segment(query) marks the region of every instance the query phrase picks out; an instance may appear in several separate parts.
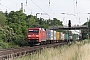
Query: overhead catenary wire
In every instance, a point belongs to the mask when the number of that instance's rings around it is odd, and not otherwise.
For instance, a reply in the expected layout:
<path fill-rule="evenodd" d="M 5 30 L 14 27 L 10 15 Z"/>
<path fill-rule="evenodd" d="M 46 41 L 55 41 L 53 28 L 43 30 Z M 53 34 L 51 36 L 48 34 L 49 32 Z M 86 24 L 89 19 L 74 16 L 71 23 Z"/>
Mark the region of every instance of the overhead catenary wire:
<path fill-rule="evenodd" d="M 24 7 L 29 8 L 27 9 L 31 11 L 31 15 L 32 15 L 32 11 L 28 6 L 28 5 Z M 26 8 L 25 11 L 23 12 L 26 12 Z"/>
<path fill-rule="evenodd" d="M 80 23 L 81 25 L 80 18 L 78 15 L 79 14 L 78 10 L 77 6 L 78 8 L 78 1 L 76 0 L 76 4 L 77 16 L 79 21 L 79 25 Z"/>
<path fill-rule="evenodd" d="M 52 12 L 53 11 L 50 7 L 51 5 L 51 1 L 49 0 L 49 8 Z M 53 14 L 54 16 L 54 13 Z M 50 20 L 50 17 L 49 18 Z"/>
<path fill-rule="evenodd" d="M 18 6 L 18 4 L 16 2 L 8 0 L 9 1 L 12 3 L 14 3 L 16 6 L 16 10 Z"/>
<path fill-rule="evenodd" d="M 36 6 L 44 12 L 44 10 L 38 6 L 35 2 L 31 0 Z"/>
<path fill-rule="evenodd" d="M 29 1 L 25 0 L 24 11 L 25 13 L 26 11 L 26 9 L 27 7 L 29 11 L 30 10 L 31 11 L 31 15 L 32 15 L 32 11 L 28 6 L 28 2 Z M 25 8 L 25 7 L 26 7 L 26 8 Z"/>
<path fill-rule="evenodd" d="M 74 15 L 75 13 L 75 7 L 74 0 L 73 1 L 74 11 Z"/>
<path fill-rule="evenodd" d="M 77 14 L 79 14 L 78 9 L 78 1 L 77 0 L 75 1 L 76 9 L 76 19 L 80 20 L 79 21 L 79 26 L 81 24 L 79 15 Z M 79 31 L 74 31 L 80 34 L 81 33 L 80 29 Z"/>
<path fill-rule="evenodd" d="M 78 1 L 77 0 L 73 0 L 74 12 L 74 14 L 77 20 L 78 18 L 79 22 L 79 25 L 81 23 L 80 20 L 80 18 L 78 14 L 79 14 L 78 9 Z"/>
<path fill-rule="evenodd" d="M 25 1 L 24 8 L 24 12 L 26 12 L 25 6 L 26 7 L 31 11 L 31 16 L 32 14 L 32 10 L 28 7 L 27 3 L 28 5 L 28 1 L 26 0 Z M 9 1 L 16 4 L 16 5 L 18 4 L 12 1 Z"/>
<path fill-rule="evenodd" d="M 11 10 L 12 10 L 12 9 L 2 4 L 1 5 L 1 0 L 0 1 L 0 6 L 2 6 Z"/>
<path fill-rule="evenodd" d="M 43 0 L 38 0 L 41 2 L 46 6 L 48 7 L 48 10 L 49 8 L 52 12 L 54 16 L 54 14 L 53 9 L 50 7 L 51 5 L 50 6 L 51 2 L 50 0 L 49 1 L 49 3 L 47 4 L 43 2 L 41 1 Z M 49 5 L 48 6 L 48 4 L 49 4 Z M 49 18 L 50 20 L 50 17 Z"/>
<path fill-rule="evenodd" d="M 11 12 L 13 9 L 5 5 L 4 6 L 1 2 L 1 6 L 3 6 L 7 11 L 9 9 Z M 16 4 L 16 10 L 17 8 L 17 3 L 16 3 L 12 1 L 9 2 Z M 2 0 L 0 0 L 0 1 L 1 1 Z M 9 1 L 10 0 L 8 0 L 8 1 Z"/>
<path fill-rule="evenodd" d="M 36 6 L 44 12 L 50 17 L 48 13 L 47 13 L 38 5 L 33 1 L 31 0 Z"/>
<path fill-rule="evenodd" d="M 40 1 L 45 5 L 48 7 L 48 5 L 43 2 L 42 2 L 42 0 L 39 0 Z M 53 10 L 50 6 L 52 5 L 49 5 L 50 10 L 54 13 Z M 51 4 L 51 3 L 48 3 Z M 49 1 L 50 2 L 50 1 Z"/>
<path fill-rule="evenodd" d="M 1 4 L 1 6 L 5 7 L 11 10 L 12 10 L 12 9 L 6 6 Z"/>

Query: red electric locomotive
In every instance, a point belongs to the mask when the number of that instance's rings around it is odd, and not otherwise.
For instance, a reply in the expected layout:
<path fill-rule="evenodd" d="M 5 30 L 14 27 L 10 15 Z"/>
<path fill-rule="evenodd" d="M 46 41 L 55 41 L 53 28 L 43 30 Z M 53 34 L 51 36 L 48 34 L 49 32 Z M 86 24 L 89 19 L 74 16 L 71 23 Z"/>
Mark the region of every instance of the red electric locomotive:
<path fill-rule="evenodd" d="M 27 41 L 30 45 L 39 43 L 44 42 L 46 42 L 46 31 L 42 28 L 28 28 L 27 35 Z"/>

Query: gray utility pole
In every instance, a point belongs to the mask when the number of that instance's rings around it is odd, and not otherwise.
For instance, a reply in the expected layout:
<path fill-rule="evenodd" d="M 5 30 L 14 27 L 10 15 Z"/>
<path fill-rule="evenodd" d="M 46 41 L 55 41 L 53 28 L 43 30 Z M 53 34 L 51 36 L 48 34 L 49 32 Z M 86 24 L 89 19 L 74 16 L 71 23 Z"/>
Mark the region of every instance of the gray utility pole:
<path fill-rule="evenodd" d="M 0 6 L 1 4 L 1 0 L 0 1 Z"/>
<path fill-rule="evenodd" d="M 23 12 L 23 3 L 21 3 L 21 9 Z"/>
<path fill-rule="evenodd" d="M 88 24 L 89 22 L 87 17 L 87 21 L 88 33 L 87 31 L 88 38 L 89 40 L 89 29 Z"/>

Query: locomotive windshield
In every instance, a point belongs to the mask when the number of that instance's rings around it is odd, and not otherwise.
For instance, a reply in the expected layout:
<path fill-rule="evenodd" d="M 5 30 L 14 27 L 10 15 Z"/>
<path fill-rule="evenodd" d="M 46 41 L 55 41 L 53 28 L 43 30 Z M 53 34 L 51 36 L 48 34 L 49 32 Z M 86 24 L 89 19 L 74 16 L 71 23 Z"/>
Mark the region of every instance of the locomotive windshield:
<path fill-rule="evenodd" d="M 27 32 L 32 33 L 39 33 L 39 30 L 30 30 Z"/>

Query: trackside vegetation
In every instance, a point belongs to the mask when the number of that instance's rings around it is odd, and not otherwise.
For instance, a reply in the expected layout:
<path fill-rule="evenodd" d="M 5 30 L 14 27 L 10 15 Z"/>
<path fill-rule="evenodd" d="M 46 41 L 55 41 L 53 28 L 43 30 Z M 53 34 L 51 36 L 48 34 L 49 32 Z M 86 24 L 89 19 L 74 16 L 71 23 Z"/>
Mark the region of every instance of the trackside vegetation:
<path fill-rule="evenodd" d="M 51 48 L 47 48 L 41 51 L 42 52 L 36 52 L 38 53 L 30 55 L 23 57 L 15 59 L 18 60 L 90 60 L 90 53 L 89 55 L 90 49 L 90 40 L 86 40 L 79 42 L 75 42 L 71 44 L 62 46 L 63 47 Z"/>
<path fill-rule="evenodd" d="M 54 26 L 52 25 L 57 26 L 63 26 L 62 21 L 56 18 L 50 19 L 44 20 L 46 19 L 40 18 L 35 17 L 37 16 L 30 15 L 26 15 L 26 14 L 21 11 L 23 10 L 18 10 L 20 11 L 12 11 L 8 13 L 7 14 L 7 10 L 4 14 L 1 10 L 0 13 L 0 48 L 4 48 L 17 47 L 23 46 L 27 45 L 26 38 L 27 29 L 29 28 L 38 27 L 45 28 L 45 29 L 49 27 L 50 26 Z M 83 30 L 82 32 L 83 34 L 82 35 L 84 38 L 85 40 L 87 37 L 87 32 Z M 88 23 L 90 26 L 90 22 L 87 22 L 83 25 L 86 25 Z M 68 33 L 66 31 L 61 31 L 65 33 L 65 32 Z M 71 31 L 70 33 L 72 34 Z"/>
<path fill-rule="evenodd" d="M 27 29 L 29 28 L 36 27 L 48 28 L 48 27 L 53 25 L 53 24 L 57 26 L 62 26 L 62 24 L 63 26 L 62 21 L 58 20 L 57 18 L 53 18 L 51 21 L 51 19 L 45 20 L 42 18 L 36 18 L 36 16 L 30 15 L 26 15 L 26 14 L 21 11 L 23 10 L 18 10 L 20 11 L 12 11 L 8 13 L 6 12 L 4 13 L 0 11 L 0 48 L 5 48 L 18 47 L 27 45 L 26 38 Z"/>

